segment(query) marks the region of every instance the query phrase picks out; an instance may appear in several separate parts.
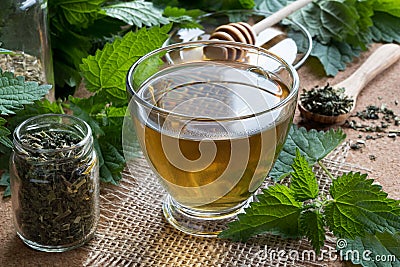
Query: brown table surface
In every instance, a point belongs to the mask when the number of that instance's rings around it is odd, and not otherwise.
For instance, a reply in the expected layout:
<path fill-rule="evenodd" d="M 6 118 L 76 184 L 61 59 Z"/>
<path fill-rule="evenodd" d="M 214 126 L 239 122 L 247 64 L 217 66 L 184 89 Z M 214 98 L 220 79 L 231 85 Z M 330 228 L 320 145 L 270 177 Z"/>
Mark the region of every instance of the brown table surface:
<path fill-rule="evenodd" d="M 368 134 L 348 128 L 344 128 L 348 141 L 353 142 L 357 142 L 357 140 L 365 140 L 365 144 L 359 149 L 350 149 L 346 162 L 367 168 L 371 170 L 369 177 L 374 179 L 380 183 L 385 191 L 389 193 L 389 196 L 396 199 L 400 199 L 400 181 L 399 177 L 400 163 L 400 135 L 396 138 L 391 138 L 384 134 L 383 137 L 373 140 L 366 140 Z M 21 240 L 16 236 L 11 219 L 11 202 L 9 198 L 0 200 L 0 266 L 80 266 L 84 263 L 88 253 L 86 250 L 78 249 L 62 253 L 47 253 L 34 251 L 23 244 Z M 400 61 L 399 61 L 369 83 L 358 98 L 356 111 L 364 110 L 367 105 L 374 105 L 379 106 L 384 103 L 397 114 L 400 114 L 400 105 L 396 105 L 396 100 L 400 101 Z M 329 78 L 324 75 L 322 68 L 315 59 L 308 59 L 305 65 L 299 70 L 299 74 L 301 82 L 301 88 L 310 88 L 316 85 L 325 85 L 328 81 L 331 85 L 339 82 L 347 77 L 359 66 L 363 63 L 368 56 L 378 45 L 374 45 L 368 52 L 365 52 L 344 70 L 338 74 L 333 78 Z M 303 123 L 297 112 L 295 122 L 305 126 L 310 126 Z M 370 135 L 376 135 L 374 132 Z M 335 266 L 339 266 L 336 262 Z"/>

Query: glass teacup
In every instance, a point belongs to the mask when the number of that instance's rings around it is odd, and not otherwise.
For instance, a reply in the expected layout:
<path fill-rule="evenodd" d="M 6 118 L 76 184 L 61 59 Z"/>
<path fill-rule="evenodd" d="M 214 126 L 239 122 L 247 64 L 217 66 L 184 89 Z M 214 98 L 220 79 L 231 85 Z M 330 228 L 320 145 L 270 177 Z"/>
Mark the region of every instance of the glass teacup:
<path fill-rule="evenodd" d="M 262 48 L 244 44 L 215 41 L 201 41 L 170 45 L 152 52 L 139 59 L 130 69 L 127 78 L 127 90 L 131 98 L 129 109 L 141 148 L 149 164 L 167 193 L 163 206 L 164 217 L 175 227 L 186 233 L 203 236 L 215 236 L 226 228 L 226 223 L 230 221 L 247 206 L 256 190 L 261 186 L 273 165 L 284 143 L 293 118 L 296 105 L 299 81 L 296 70 L 279 57 Z"/>

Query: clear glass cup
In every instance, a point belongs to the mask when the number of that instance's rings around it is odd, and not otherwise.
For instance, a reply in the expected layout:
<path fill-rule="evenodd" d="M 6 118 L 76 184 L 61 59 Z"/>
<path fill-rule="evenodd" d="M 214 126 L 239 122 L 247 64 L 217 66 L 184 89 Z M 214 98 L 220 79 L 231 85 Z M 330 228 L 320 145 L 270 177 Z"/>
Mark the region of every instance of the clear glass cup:
<path fill-rule="evenodd" d="M 215 236 L 226 228 L 226 224 L 245 208 L 270 171 L 284 143 L 294 115 L 297 99 L 299 80 L 296 70 L 280 58 L 264 49 L 254 46 L 236 43 L 215 41 L 200 41 L 170 45 L 149 53 L 137 61 L 130 69 L 127 76 L 127 92 L 131 98 L 129 108 L 134 127 L 144 155 L 167 193 L 163 206 L 164 217 L 174 226 L 185 233 L 202 236 Z"/>
<path fill-rule="evenodd" d="M 13 219 L 17 234 L 28 246 L 37 250 L 49 252 L 62 252 L 81 246 L 93 237 L 100 215 L 99 200 L 99 168 L 97 156 L 94 149 L 91 128 L 87 123 L 80 119 L 69 115 L 51 114 L 45 114 L 27 119 L 16 128 L 13 135 L 14 148 L 10 161 L 10 178 L 12 197 Z"/>

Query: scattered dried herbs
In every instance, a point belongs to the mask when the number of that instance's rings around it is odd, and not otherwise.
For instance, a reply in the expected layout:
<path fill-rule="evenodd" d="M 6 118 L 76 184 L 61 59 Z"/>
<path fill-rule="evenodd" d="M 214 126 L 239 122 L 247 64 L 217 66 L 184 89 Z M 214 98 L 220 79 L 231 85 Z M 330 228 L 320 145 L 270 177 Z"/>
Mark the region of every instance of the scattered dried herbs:
<path fill-rule="evenodd" d="M 375 135 L 368 134 L 365 136 L 365 140 L 374 140 L 380 138 L 387 137 L 395 140 L 397 136 L 400 135 L 400 131 L 395 128 L 399 126 L 400 119 L 393 110 L 387 108 L 385 104 L 380 105 L 382 106 L 368 105 L 364 110 L 356 112 L 356 114 L 351 116 L 355 119 L 346 122 L 344 126 L 348 127 L 361 132 L 375 133 Z M 350 145 L 350 149 L 356 150 L 361 149 L 365 143 L 361 145 L 358 141 Z M 377 158 L 373 155 L 369 155 L 370 160 L 374 160 Z M 361 134 L 358 138 L 362 138 Z M 395 106 L 397 102 L 395 99 Z"/>
<path fill-rule="evenodd" d="M 391 129 L 400 125 L 400 120 L 399 116 L 395 114 L 393 110 L 387 108 L 384 104 L 380 106 L 371 105 L 367 106 L 364 110 L 356 112 L 356 114 L 351 116 L 358 118 L 358 122 L 354 119 L 347 122 L 346 126 L 359 131 L 365 132 L 369 132 L 388 133 L 388 136 L 393 138 L 397 136 L 398 132 Z"/>
<path fill-rule="evenodd" d="M 48 131 L 40 129 L 36 131 L 28 131 L 20 136 L 19 143 L 24 149 L 19 149 L 17 144 L 13 158 L 12 175 L 13 205 L 17 230 L 25 242 L 32 242 L 42 247 L 59 247 L 79 245 L 92 235 L 98 219 L 98 180 L 93 176 L 98 175 L 95 170 L 96 166 L 96 159 L 91 150 L 77 144 L 83 139 L 72 131 L 52 129 L 50 126 Z"/>
<path fill-rule="evenodd" d="M 330 87 L 329 83 L 324 87 L 316 86 L 310 90 L 303 89 L 303 91 L 300 95 L 300 99 L 301 103 L 308 111 L 322 115 L 331 116 L 337 116 L 343 114 L 349 113 L 351 111 L 354 101 L 348 96 L 344 93 L 344 88 L 336 88 Z"/>

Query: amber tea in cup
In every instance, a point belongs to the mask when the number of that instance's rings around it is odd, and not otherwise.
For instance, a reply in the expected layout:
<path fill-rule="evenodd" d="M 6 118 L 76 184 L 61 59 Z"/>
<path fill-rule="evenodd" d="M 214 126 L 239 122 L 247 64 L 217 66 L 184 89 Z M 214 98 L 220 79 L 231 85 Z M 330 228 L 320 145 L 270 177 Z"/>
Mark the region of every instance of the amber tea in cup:
<path fill-rule="evenodd" d="M 252 196 L 264 181 L 273 165 L 284 143 L 294 115 L 298 88 L 298 76 L 293 67 L 275 55 L 263 49 L 254 46 L 215 41 L 204 41 L 171 45 L 152 52 L 138 60 L 131 68 L 127 77 L 127 90 L 131 97 L 130 110 L 139 142 L 146 158 L 164 188 L 168 193 L 163 205 L 163 211 L 167 220 L 178 229 L 186 233 L 204 236 L 214 236 L 226 228 L 226 223 L 234 219 L 252 199 Z M 230 53 L 234 50 L 243 56 L 234 58 L 222 56 L 226 52 Z"/>

